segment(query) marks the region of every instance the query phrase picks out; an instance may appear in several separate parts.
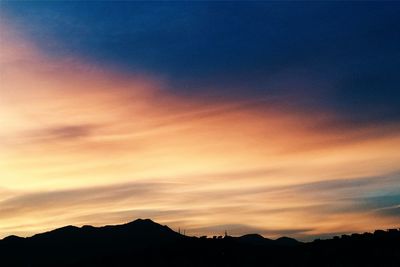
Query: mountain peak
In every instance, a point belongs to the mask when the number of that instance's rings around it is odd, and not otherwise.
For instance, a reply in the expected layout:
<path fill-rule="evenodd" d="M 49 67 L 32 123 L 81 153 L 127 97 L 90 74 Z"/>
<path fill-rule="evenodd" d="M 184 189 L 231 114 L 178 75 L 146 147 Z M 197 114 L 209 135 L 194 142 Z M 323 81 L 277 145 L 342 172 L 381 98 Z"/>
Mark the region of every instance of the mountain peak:
<path fill-rule="evenodd" d="M 252 233 L 254 234 L 247 234 L 240 237 L 242 239 L 251 239 L 255 240 L 257 239 L 261 240 L 265 239 L 264 237 L 259 234 L 258 234 Z"/>
<path fill-rule="evenodd" d="M 139 218 L 135 220 L 128 223 L 126 224 L 141 224 L 156 225 L 161 225 L 155 222 L 150 219 L 146 218 L 146 219 Z"/>
<path fill-rule="evenodd" d="M 275 240 L 275 242 L 281 245 L 296 245 L 300 243 L 302 243 L 293 238 L 288 237 L 284 236 L 282 237 L 281 237 Z"/>
<path fill-rule="evenodd" d="M 15 235 L 11 235 L 6 237 L 3 239 L 3 241 L 8 242 L 13 242 L 25 239 L 23 238 Z"/>

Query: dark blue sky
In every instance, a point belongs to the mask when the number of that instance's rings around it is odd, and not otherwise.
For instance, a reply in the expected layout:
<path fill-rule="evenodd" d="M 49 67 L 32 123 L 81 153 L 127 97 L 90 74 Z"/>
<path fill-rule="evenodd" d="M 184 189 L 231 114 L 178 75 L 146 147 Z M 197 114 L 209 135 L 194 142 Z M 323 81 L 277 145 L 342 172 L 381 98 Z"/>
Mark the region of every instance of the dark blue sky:
<path fill-rule="evenodd" d="M 400 2 L 137 2 L 129 1 L 119 2 L 79 1 L 67 2 L 33 1 L 15 2 L 1 1 L 1 12 L 10 17 L 49 54 L 78 56 L 97 64 L 109 65 L 131 73 L 139 72 L 164 77 L 169 83 L 170 89 L 179 94 L 191 95 L 204 94 L 220 97 L 255 98 L 273 96 L 297 100 L 292 105 L 302 105 L 317 110 L 322 108 L 337 113 L 344 119 L 354 122 L 400 121 L 400 115 L 400 9 Z"/>

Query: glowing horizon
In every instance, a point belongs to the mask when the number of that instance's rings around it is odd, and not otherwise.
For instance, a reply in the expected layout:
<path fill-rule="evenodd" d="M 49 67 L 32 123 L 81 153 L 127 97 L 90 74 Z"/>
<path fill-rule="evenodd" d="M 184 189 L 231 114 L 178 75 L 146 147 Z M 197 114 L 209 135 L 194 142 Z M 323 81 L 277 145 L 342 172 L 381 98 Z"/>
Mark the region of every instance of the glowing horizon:
<path fill-rule="evenodd" d="M 400 155 L 400 124 L 391 122 L 353 125 L 342 120 L 341 116 L 328 110 L 311 110 L 304 106 L 295 104 L 296 98 L 267 97 L 252 99 L 229 97 L 222 99 L 210 99 L 206 94 L 180 95 L 173 92 L 163 78 L 138 72 L 129 74 L 78 57 L 46 55 L 37 45 L 3 20 L 0 28 L 2 35 L 0 54 L 1 77 L 0 98 L 0 182 L 0 238 L 13 234 L 25 236 L 66 225 L 97 225 L 122 223 L 138 218 L 148 218 L 171 227 L 185 229 L 188 235 L 219 234 L 225 230 L 234 235 L 257 232 L 267 237 L 289 236 L 305 239 L 337 233 L 359 232 L 398 227 L 398 216 L 390 212 L 399 207 L 397 201 L 388 199 L 399 191 Z"/>

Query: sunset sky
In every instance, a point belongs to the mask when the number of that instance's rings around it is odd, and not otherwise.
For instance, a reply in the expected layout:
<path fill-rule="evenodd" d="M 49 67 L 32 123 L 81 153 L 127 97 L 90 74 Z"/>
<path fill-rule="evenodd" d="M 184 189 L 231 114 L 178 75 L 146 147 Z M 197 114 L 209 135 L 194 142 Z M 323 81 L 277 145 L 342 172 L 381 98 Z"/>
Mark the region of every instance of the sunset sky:
<path fill-rule="evenodd" d="M 176 229 L 185 229 L 188 235 L 209 235 L 259 233 L 266 237 L 289 236 L 305 240 L 348 233 L 400 227 L 400 2 L 234 2 L 32 1 L 0 1 L 0 238 L 13 234 L 27 236 L 66 225 L 98 225 L 123 223 L 139 218 L 148 218 Z"/>

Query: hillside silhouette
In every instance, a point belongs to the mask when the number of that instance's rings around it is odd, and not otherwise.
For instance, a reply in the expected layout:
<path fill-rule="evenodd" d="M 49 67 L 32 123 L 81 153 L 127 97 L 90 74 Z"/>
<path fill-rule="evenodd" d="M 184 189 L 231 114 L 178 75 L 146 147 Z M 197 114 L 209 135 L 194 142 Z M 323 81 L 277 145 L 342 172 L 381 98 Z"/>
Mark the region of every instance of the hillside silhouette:
<path fill-rule="evenodd" d="M 0 240 L 0 266 L 122 266 L 241 266 L 245 267 L 254 266 L 393 266 L 400 267 L 400 230 L 394 229 L 385 231 L 379 230 L 372 233 L 345 235 L 326 240 L 316 240 L 312 242 L 304 243 L 288 237 L 282 237 L 275 240 L 265 238 L 257 234 L 250 234 L 239 237 L 223 236 L 209 238 L 205 237 L 189 237 L 176 232 L 165 226 L 160 225 L 148 219 L 139 219 L 132 222 L 121 225 L 99 227 L 87 226 L 80 227 L 68 226 L 26 238 L 10 236 Z"/>

